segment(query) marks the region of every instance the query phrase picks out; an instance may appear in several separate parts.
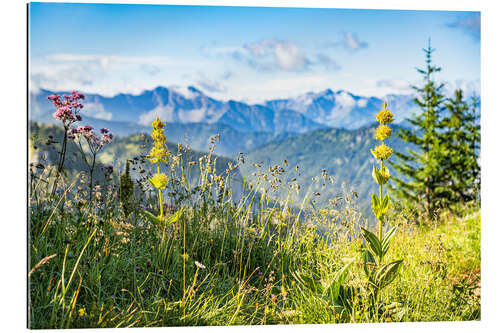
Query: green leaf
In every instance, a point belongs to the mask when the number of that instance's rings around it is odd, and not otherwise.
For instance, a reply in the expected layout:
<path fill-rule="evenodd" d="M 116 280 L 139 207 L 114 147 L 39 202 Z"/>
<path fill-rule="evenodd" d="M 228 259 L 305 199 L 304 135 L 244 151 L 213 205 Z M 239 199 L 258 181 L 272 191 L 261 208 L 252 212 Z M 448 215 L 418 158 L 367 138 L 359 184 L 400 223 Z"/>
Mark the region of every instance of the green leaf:
<path fill-rule="evenodd" d="M 148 211 L 144 210 L 142 212 L 151 222 L 155 224 L 160 225 L 162 224 L 162 222 L 159 218 Z"/>
<path fill-rule="evenodd" d="M 374 282 L 379 288 L 383 288 L 392 282 L 397 276 L 401 267 L 403 260 L 399 260 L 386 264 L 380 267 L 375 274 L 374 278 Z"/>
<path fill-rule="evenodd" d="M 151 222 L 157 225 L 169 225 L 179 220 L 180 216 L 181 217 L 184 210 L 184 207 L 178 211 L 167 219 L 158 217 L 154 215 L 148 211 L 144 210 L 142 212 Z"/>
<path fill-rule="evenodd" d="M 169 225 L 173 223 L 177 222 L 182 215 L 184 210 L 184 207 L 181 208 L 181 209 L 174 214 L 170 216 L 166 222 L 167 225 Z"/>
<path fill-rule="evenodd" d="M 382 210 L 387 211 L 389 203 L 389 196 L 387 192 L 383 199 L 381 204 Z"/>
<path fill-rule="evenodd" d="M 375 257 L 381 258 L 382 256 L 382 249 L 381 244 L 377 236 L 371 232 L 363 228 L 361 228 L 364 239 L 365 238 L 367 245 L 368 243 L 368 248 L 372 253 Z"/>
<path fill-rule="evenodd" d="M 393 226 L 395 227 L 391 228 L 383 238 L 381 243 L 382 251 L 382 252 L 384 256 L 387 252 L 389 248 L 390 242 L 392 238 L 395 234 L 397 230 L 398 226 Z"/>
<path fill-rule="evenodd" d="M 374 166 L 373 165 L 372 176 L 373 178 L 378 185 L 381 185 L 381 181 L 380 176 L 378 169 Z"/>
<path fill-rule="evenodd" d="M 328 289 L 328 293 L 332 300 L 336 300 L 339 296 L 340 288 L 345 282 L 351 263 L 347 263 L 349 264 L 344 265 L 340 270 L 336 272 L 333 278 L 333 280 Z"/>
<path fill-rule="evenodd" d="M 373 255 L 369 250 L 365 250 L 364 252 L 363 250 L 363 258 L 364 264 L 363 266 L 366 276 L 369 277 L 371 276 L 373 272 L 373 268 L 376 264 L 376 261 Z"/>
<path fill-rule="evenodd" d="M 374 193 L 372 193 L 372 209 L 374 213 L 377 217 L 377 219 L 380 211 L 380 204 L 378 196 Z"/>

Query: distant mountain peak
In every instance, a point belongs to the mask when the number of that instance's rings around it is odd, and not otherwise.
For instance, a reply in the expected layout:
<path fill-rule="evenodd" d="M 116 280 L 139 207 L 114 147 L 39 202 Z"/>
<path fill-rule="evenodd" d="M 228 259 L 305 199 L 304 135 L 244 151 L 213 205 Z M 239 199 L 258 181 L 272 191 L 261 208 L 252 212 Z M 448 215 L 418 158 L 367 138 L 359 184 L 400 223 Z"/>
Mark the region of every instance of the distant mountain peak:
<path fill-rule="evenodd" d="M 158 86 L 151 90 L 145 90 L 138 94 L 120 94 L 110 97 L 94 94 L 87 94 L 87 104 L 82 114 L 84 116 L 121 122 L 135 123 L 139 125 L 149 124 L 157 116 L 170 123 L 188 124 L 186 123 L 226 124 L 244 132 L 269 132 L 278 133 L 285 132 L 302 133 L 322 127 L 354 129 L 371 123 L 375 114 L 383 104 L 384 100 L 376 97 L 362 97 L 342 89 L 335 91 L 329 88 L 321 91 L 304 93 L 294 98 L 270 100 L 260 104 L 251 104 L 236 100 L 222 101 L 210 97 L 194 86 Z M 53 112 L 51 104 L 45 98 L 53 92 L 47 90 L 31 91 L 32 97 L 30 104 L 30 117 L 35 120 L 50 119 Z M 398 111 L 398 119 L 402 120 L 416 109 L 409 95 L 387 95 L 390 107 Z"/>
<path fill-rule="evenodd" d="M 194 93 L 203 94 L 203 92 L 193 86 L 188 86 L 188 90 Z"/>

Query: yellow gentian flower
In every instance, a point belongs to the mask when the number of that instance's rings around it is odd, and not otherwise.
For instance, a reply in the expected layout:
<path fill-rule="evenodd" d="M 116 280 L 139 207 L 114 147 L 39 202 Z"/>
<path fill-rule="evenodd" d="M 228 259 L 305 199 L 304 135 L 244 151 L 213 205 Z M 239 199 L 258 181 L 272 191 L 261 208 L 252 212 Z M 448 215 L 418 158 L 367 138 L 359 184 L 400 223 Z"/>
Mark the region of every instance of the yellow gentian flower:
<path fill-rule="evenodd" d="M 164 123 L 159 120 L 158 115 L 155 120 L 154 120 L 152 124 L 153 128 L 158 129 L 163 129 L 163 128 L 165 125 L 165 123 Z"/>
<path fill-rule="evenodd" d="M 386 160 L 392 155 L 393 149 L 389 147 L 384 144 L 378 145 L 380 146 L 375 147 L 375 150 L 371 150 L 372 153 L 375 158 L 382 160 Z"/>
<path fill-rule="evenodd" d="M 161 190 L 165 188 L 169 181 L 168 177 L 164 174 L 162 173 L 158 173 L 149 179 L 150 184 L 154 187 Z"/>
<path fill-rule="evenodd" d="M 392 123 L 394 119 L 393 120 L 393 115 L 390 111 L 386 109 L 387 105 L 384 101 L 383 109 L 379 111 L 379 112 L 376 116 L 376 120 L 381 124 L 385 124 Z"/>
<path fill-rule="evenodd" d="M 376 129 L 375 138 L 378 140 L 382 141 L 386 139 L 391 135 L 392 131 L 390 127 L 384 124 L 382 124 Z"/>

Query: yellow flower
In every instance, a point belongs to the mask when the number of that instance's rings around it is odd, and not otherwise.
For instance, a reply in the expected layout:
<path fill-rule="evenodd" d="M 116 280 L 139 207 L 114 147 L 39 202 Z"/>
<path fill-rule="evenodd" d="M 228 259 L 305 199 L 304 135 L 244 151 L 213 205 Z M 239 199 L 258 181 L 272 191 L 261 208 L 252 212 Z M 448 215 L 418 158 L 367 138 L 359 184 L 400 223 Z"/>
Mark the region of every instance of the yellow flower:
<path fill-rule="evenodd" d="M 86 315 L 86 313 L 85 308 L 80 308 L 78 311 L 80 317 L 82 317 Z"/>
<path fill-rule="evenodd" d="M 154 139 L 155 143 L 164 143 L 166 142 L 166 138 L 163 133 L 163 129 L 154 129 L 152 135 L 150 136 Z"/>
<path fill-rule="evenodd" d="M 168 178 L 165 174 L 161 173 L 155 175 L 149 179 L 149 183 L 154 187 L 161 190 L 162 189 L 164 189 L 168 183 L 169 179 Z"/>
<path fill-rule="evenodd" d="M 374 148 L 376 149 L 371 151 L 375 158 L 379 159 L 384 160 L 388 159 L 391 155 L 393 151 L 393 149 L 389 147 L 384 144 L 382 144 Z"/>
<path fill-rule="evenodd" d="M 288 293 L 284 287 L 285 286 L 281 286 L 281 293 L 283 297 L 286 297 Z"/>
<path fill-rule="evenodd" d="M 167 158 L 169 154 L 169 152 L 161 145 L 159 145 L 155 144 L 152 148 L 148 156 L 147 155 L 148 160 L 152 163 L 156 163 L 160 161 L 167 163 Z"/>
<path fill-rule="evenodd" d="M 379 123 L 383 124 L 392 123 L 394 119 L 393 120 L 393 115 L 390 111 L 386 109 L 387 105 L 388 104 L 384 103 L 383 108 L 383 109 L 379 111 L 380 112 L 376 115 L 376 119 Z"/>
<path fill-rule="evenodd" d="M 163 127 L 166 125 L 160 121 L 158 117 L 152 122 L 153 131 L 151 136 L 154 140 L 152 149 L 147 157 L 151 163 L 155 163 L 162 162 L 167 163 L 167 158 L 169 153 L 165 147 L 166 142 L 166 138 L 163 132 Z"/>
<path fill-rule="evenodd" d="M 165 123 L 161 122 L 158 117 L 158 115 L 154 121 L 153 120 L 152 126 L 156 129 L 162 129 L 165 125 Z"/>
<path fill-rule="evenodd" d="M 376 129 L 375 138 L 378 140 L 382 141 L 389 137 L 391 135 L 392 131 L 390 127 L 384 124 L 382 124 Z"/>

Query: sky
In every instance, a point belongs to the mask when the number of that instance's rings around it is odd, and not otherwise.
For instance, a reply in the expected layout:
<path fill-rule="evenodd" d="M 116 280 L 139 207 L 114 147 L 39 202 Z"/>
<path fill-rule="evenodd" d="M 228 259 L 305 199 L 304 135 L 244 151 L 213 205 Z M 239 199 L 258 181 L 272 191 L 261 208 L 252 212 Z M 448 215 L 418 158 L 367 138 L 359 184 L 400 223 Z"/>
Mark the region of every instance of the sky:
<path fill-rule="evenodd" d="M 120 93 L 137 93 L 160 86 L 195 87 L 212 97 L 224 100 L 230 99 L 256 103 L 271 99 L 294 97 L 310 91 L 317 92 L 327 89 L 348 91 L 356 95 L 383 97 L 388 94 L 407 94 L 413 92 L 409 86 L 419 84 L 422 78 L 415 68 L 425 66 L 422 48 L 427 47 L 429 39 L 435 51 L 433 61 L 444 69 L 435 76 L 450 90 L 460 87 L 468 94 L 480 91 L 480 12 L 293 8 L 229 7 L 157 5 L 30 3 L 29 8 L 29 50 L 30 90 L 35 91 L 41 88 L 54 91 L 73 90 L 110 96 Z"/>

